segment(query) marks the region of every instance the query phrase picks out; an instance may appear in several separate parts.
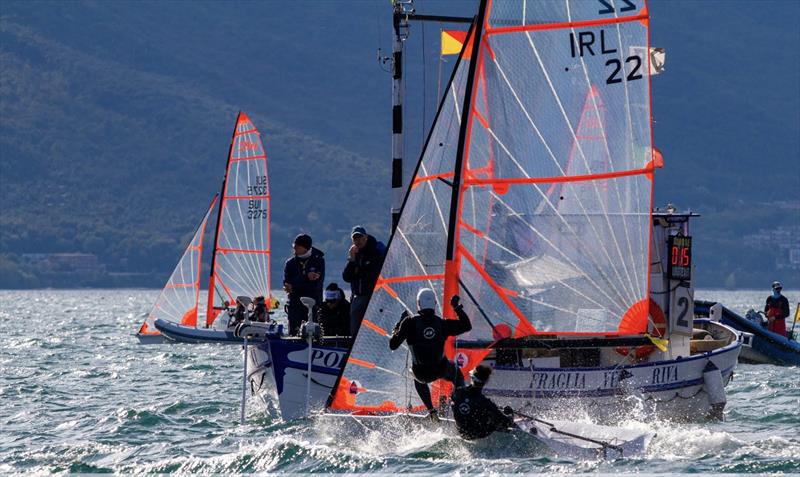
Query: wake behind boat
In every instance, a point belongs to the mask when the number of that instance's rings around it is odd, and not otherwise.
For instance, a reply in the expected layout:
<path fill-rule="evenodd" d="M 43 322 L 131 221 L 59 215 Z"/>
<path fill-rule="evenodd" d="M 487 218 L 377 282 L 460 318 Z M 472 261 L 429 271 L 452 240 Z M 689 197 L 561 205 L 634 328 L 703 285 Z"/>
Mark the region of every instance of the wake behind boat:
<path fill-rule="evenodd" d="M 649 431 L 606 426 L 583 422 L 556 420 L 544 420 L 528 416 L 515 419 L 516 428 L 511 428 L 506 432 L 497 432 L 488 437 L 474 441 L 470 441 L 473 445 L 490 448 L 499 445 L 511 438 L 519 441 L 514 445 L 525 448 L 525 452 L 576 460 L 588 460 L 632 458 L 642 455 L 655 434 Z M 430 421 L 427 414 L 406 413 L 379 415 L 365 415 L 355 414 L 344 416 L 340 414 L 320 414 L 313 417 L 317 425 L 335 428 L 338 435 L 347 434 L 357 438 L 369 439 L 368 433 L 379 433 L 382 437 L 391 439 L 393 431 L 399 434 L 414 434 L 436 430 L 450 435 L 454 437 L 458 436 L 455 423 L 451 418 L 443 418 L 434 423 Z"/>

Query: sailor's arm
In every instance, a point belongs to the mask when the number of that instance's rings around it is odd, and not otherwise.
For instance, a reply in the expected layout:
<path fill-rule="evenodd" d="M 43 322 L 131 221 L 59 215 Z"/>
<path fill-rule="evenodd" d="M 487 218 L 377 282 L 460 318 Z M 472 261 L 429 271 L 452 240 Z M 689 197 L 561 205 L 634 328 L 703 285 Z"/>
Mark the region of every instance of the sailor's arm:
<path fill-rule="evenodd" d="M 391 350 L 395 350 L 405 341 L 408 331 L 407 331 L 410 321 L 408 318 L 408 312 L 404 311 L 399 322 L 395 326 L 389 341 L 389 346 Z"/>
<path fill-rule="evenodd" d="M 450 336 L 454 336 L 460 334 L 470 331 L 472 328 L 470 320 L 467 314 L 464 312 L 463 307 L 460 303 L 460 299 L 458 295 L 454 295 L 450 302 L 458 318 L 456 321 L 445 320 L 445 325 L 450 328 L 446 334 Z"/>

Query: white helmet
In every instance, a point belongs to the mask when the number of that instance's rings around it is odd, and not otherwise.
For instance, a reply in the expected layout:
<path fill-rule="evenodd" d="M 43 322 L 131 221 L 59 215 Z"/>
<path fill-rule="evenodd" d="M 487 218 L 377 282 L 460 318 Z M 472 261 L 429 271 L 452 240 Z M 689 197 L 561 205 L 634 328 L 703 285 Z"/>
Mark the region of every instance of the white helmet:
<path fill-rule="evenodd" d="M 429 309 L 435 311 L 436 307 L 436 301 L 434 292 L 429 288 L 422 288 L 418 291 L 417 298 L 417 303 L 419 311 Z"/>

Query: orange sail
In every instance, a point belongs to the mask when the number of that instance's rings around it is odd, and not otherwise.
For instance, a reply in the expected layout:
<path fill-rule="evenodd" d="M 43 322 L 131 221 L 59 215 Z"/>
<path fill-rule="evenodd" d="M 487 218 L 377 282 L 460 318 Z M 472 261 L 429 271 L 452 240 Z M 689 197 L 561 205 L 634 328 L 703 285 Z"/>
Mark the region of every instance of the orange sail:
<path fill-rule="evenodd" d="M 438 296 L 438 310 L 446 319 L 454 316 L 448 303 L 451 296 L 458 293 L 474 328 L 461 339 L 484 343 L 504 338 L 543 334 L 613 336 L 632 332 L 620 323 L 638 309 L 648 293 L 653 157 L 648 58 L 636 55 L 649 49 L 648 16 L 643 0 L 632 0 L 609 6 L 578 0 L 535 2 L 485 0 L 466 41 L 473 45 L 469 55 L 460 55 L 408 191 L 396 232 L 391 239 L 381 274 L 359 332 L 329 404 L 335 409 L 376 412 L 419 408 L 421 403 L 410 384 L 409 349 L 388 350 L 388 335 L 404 310 L 416 313 L 415 296 L 420 287 L 432 288 Z M 466 373 L 484 358 L 490 349 L 459 350 L 452 341 L 446 352 Z M 431 387 L 434 394 L 449 392 L 441 382 Z"/>
<path fill-rule="evenodd" d="M 221 310 L 225 308 L 225 302 L 233 303 L 238 296 L 247 296 L 251 298 L 262 296 L 271 301 L 270 246 L 270 193 L 267 168 L 267 157 L 259 132 L 245 113 L 239 112 L 230 147 L 225 179 L 223 183 L 212 261 L 208 300 L 206 326 L 211 326 Z"/>

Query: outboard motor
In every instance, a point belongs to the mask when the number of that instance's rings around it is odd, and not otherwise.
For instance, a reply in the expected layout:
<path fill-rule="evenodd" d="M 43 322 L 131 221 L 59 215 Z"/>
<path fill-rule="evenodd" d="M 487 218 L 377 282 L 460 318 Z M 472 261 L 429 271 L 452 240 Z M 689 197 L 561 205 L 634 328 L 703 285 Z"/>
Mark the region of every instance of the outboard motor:
<path fill-rule="evenodd" d="M 764 313 L 760 311 L 756 312 L 754 309 L 749 309 L 745 315 L 747 319 L 755 324 L 765 328 L 769 327 L 768 326 L 768 320 Z"/>

